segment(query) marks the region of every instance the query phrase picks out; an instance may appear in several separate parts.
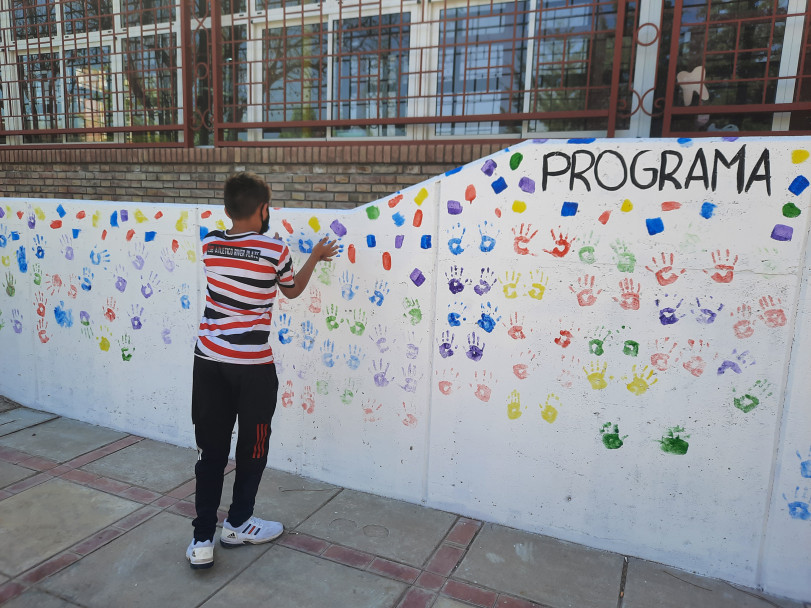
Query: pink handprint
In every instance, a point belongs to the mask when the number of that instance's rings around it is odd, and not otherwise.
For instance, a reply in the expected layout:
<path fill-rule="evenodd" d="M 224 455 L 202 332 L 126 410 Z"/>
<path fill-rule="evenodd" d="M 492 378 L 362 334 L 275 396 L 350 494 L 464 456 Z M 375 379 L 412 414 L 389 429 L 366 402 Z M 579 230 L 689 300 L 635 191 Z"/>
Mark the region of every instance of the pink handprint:
<path fill-rule="evenodd" d="M 743 304 L 737 308 L 737 320 L 733 326 L 733 330 L 736 337 L 740 339 L 750 338 L 754 333 L 754 324 L 752 317 L 751 307 L 745 304 Z M 736 315 L 736 313 L 731 313 L 732 317 Z"/>
<path fill-rule="evenodd" d="M 286 380 L 285 390 L 282 394 L 282 403 L 283 407 L 287 408 L 292 406 L 293 402 L 294 395 L 293 384 L 291 380 Z"/>
<path fill-rule="evenodd" d="M 772 296 L 759 298 L 759 304 L 764 313 L 760 317 L 768 327 L 776 328 L 786 325 L 787 319 L 784 310 L 780 307 L 782 303 L 780 299 L 775 300 Z"/>
<path fill-rule="evenodd" d="M 619 282 L 619 286 L 621 290 L 621 299 L 613 298 L 624 310 L 639 310 L 640 306 L 640 300 L 641 284 L 637 284 L 635 292 L 634 289 L 634 280 L 626 278 Z"/>

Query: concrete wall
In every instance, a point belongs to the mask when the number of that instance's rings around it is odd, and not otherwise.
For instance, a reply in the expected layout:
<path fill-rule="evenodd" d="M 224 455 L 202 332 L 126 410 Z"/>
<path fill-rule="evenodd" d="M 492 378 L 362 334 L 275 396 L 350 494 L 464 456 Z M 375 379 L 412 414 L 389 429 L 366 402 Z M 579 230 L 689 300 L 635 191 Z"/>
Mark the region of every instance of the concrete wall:
<path fill-rule="evenodd" d="M 365 490 L 638 556 L 797 598 L 811 599 L 811 420 L 809 364 L 811 254 L 807 251 L 811 140 L 790 139 L 526 142 L 353 211 L 275 210 L 271 227 L 286 237 L 299 265 L 319 234 L 340 235 L 344 251 L 338 261 L 318 268 L 308 291 L 296 301 L 279 301 L 272 338 L 280 369 L 279 407 L 273 426 L 271 465 Z M 220 207 L 4 199 L 0 203 L 0 312 L 0 393 L 30 406 L 184 445 L 194 444 L 189 414 L 192 345 L 202 302 L 198 236 L 224 220 Z"/>

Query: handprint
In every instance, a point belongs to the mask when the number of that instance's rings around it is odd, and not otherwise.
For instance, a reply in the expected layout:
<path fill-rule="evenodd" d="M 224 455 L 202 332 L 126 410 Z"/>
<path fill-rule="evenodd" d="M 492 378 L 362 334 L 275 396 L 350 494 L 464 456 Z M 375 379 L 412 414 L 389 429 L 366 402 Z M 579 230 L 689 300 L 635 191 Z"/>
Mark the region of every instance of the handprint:
<path fill-rule="evenodd" d="M 164 267 L 168 272 L 172 272 L 176 268 L 176 264 L 174 258 L 174 252 L 170 248 L 166 247 L 161 250 L 160 257 L 162 263 Z"/>
<path fill-rule="evenodd" d="M 522 380 L 527 378 L 529 374 L 529 366 L 533 364 L 536 355 L 530 350 L 520 352 L 518 357 L 519 363 L 514 364 L 512 368 L 514 374 L 518 379 Z"/>
<path fill-rule="evenodd" d="M 301 324 L 302 336 L 301 347 L 306 351 L 311 351 L 313 347 L 319 331 L 313 326 L 312 321 L 308 320 Z"/>
<path fill-rule="evenodd" d="M 361 408 L 363 412 L 365 422 L 376 422 L 380 418 L 378 412 L 382 407 L 382 403 L 376 402 L 372 398 L 367 398 L 361 403 Z"/>
<path fill-rule="evenodd" d="M 338 310 L 337 305 L 331 304 L 327 307 L 326 314 L 326 324 L 329 331 L 333 331 L 339 327 L 339 321 L 337 320 Z"/>
<path fill-rule="evenodd" d="M 42 291 L 38 291 L 35 295 L 35 301 L 34 303 L 36 307 L 36 314 L 40 317 L 44 318 L 46 310 L 47 299 Z"/>
<path fill-rule="evenodd" d="M 596 293 L 594 293 L 595 281 L 595 277 L 587 274 L 577 280 L 578 287 L 576 291 L 574 285 L 570 284 L 570 290 L 576 294 L 578 303 L 581 307 L 590 306 L 594 304 L 597 300 L 597 295 L 603 291 L 599 288 Z"/>
<path fill-rule="evenodd" d="M 489 267 L 481 269 L 480 278 L 478 284 L 474 286 L 474 290 L 477 295 L 482 296 L 488 293 L 497 280 L 496 275 Z"/>
<path fill-rule="evenodd" d="M 683 368 L 696 377 L 700 377 L 704 372 L 707 363 L 701 355 L 702 350 L 706 347 L 709 348 L 709 343 L 702 340 L 697 341 L 690 339 L 688 343 L 692 356 L 682 364 Z"/>
<path fill-rule="evenodd" d="M 621 291 L 621 299 L 613 298 L 614 301 L 618 302 L 623 309 L 628 310 L 639 310 L 640 304 L 640 298 L 641 284 L 637 284 L 635 292 L 634 289 L 634 280 L 626 278 L 619 282 L 619 286 Z"/>
<path fill-rule="evenodd" d="M 69 286 L 67 296 L 73 299 L 76 299 L 78 293 L 78 289 L 76 285 L 78 278 L 75 274 L 71 274 L 68 278 L 68 282 Z M 91 272 L 91 278 L 93 276 Z"/>
<path fill-rule="evenodd" d="M 355 297 L 358 287 L 353 284 L 355 279 L 354 274 L 344 270 L 339 280 L 341 288 L 341 295 L 345 300 L 350 301 Z"/>
<path fill-rule="evenodd" d="M 504 324 L 507 328 L 509 337 L 515 340 L 522 340 L 526 338 L 523 325 L 523 317 L 519 315 L 519 313 L 515 312 L 510 315 L 508 324 Z"/>
<path fill-rule="evenodd" d="M 467 338 L 468 344 L 468 348 L 466 355 L 471 361 L 477 362 L 481 360 L 485 345 L 476 335 L 474 331 Z"/>
<path fill-rule="evenodd" d="M 322 362 L 326 367 L 330 368 L 335 365 L 334 356 L 334 342 L 329 339 L 325 340 L 320 349 Z"/>
<path fill-rule="evenodd" d="M 514 242 L 513 244 L 515 253 L 522 255 L 526 255 L 530 253 L 527 246 L 533 238 L 537 235 L 538 231 L 537 228 L 533 233 L 531 224 L 525 224 L 521 223 L 520 228 L 513 227 L 512 230 L 514 237 Z"/>
<path fill-rule="evenodd" d="M 44 344 L 48 342 L 50 338 L 47 334 L 47 327 L 48 323 L 44 318 L 40 318 L 37 323 L 36 330 L 37 328 L 37 335 L 41 343 Z"/>
<path fill-rule="evenodd" d="M 665 371 L 668 367 L 672 353 L 678 342 L 672 341 L 670 337 L 665 337 L 660 344 L 660 340 L 656 338 L 655 345 L 656 352 L 652 354 L 650 358 L 651 364 L 654 368 L 660 371 Z"/>
<path fill-rule="evenodd" d="M 321 264 L 319 273 L 317 277 L 319 281 L 323 284 L 328 286 L 331 285 L 332 276 L 334 268 L 334 262 L 330 261 Z"/>
<path fill-rule="evenodd" d="M 520 401 L 520 393 L 516 390 L 512 390 L 508 397 L 507 406 L 507 415 L 508 419 L 513 420 L 518 419 L 522 414 L 522 407 Z"/>
<path fill-rule="evenodd" d="M 422 312 L 419 305 L 419 301 L 415 299 L 404 298 L 403 306 L 406 311 L 403 316 L 409 319 L 410 325 L 417 325 L 422 319 Z"/>
<path fill-rule="evenodd" d="M 280 327 L 277 334 L 279 342 L 284 345 L 289 344 L 294 339 L 294 335 L 290 329 L 292 319 L 286 313 L 282 313 L 278 318 L 278 323 Z"/>
<path fill-rule="evenodd" d="M 155 272 L 150 272 L 146 280 L 142 274 L 141 277 L 142 285 L 140 290 L 144 298 L 147 299 L 151 297 L 156 289 L 157 289 L 161 282 L 158 276 Z"/>
<path fill-rule="evenodd" d="M 454 352 L 454 342 L 455 338 L 454 334 L 446 330 L 442 334 L 438 341 L 439 345 L 439 353 L 442 358 L 447 358 L 453 356 Z"/>
<path fill-rule="evenodd" d="M 135 349 L 132 344 L 130 336 L 125 333 L 118 341 L 121 352 L 122 359 L 125 363 L 131 360 L 134 354 Z"/>
<path fill-rule="evenodd" d="M 418 369 L 415 365 L 409 364 L 407 368 L 401 368 L 403 372 L 404 383 L 399 386 L 407 392 L 416 392 L 417 386 L 417 381 L 416 377 Z"/>
<path fill-rule="evenodd" d="M 449 251 L 454 255 L 459 255 L 464 251 L 464 247 L 462 247 L 462 240 L 466 231 L 466 230 L 461 223 L 458 223 L 447 231 L 447 232 L 451 237 L 448 242 Z"/>
<path fill-rule="evenodd" d="M 768 327 L 774 328 L 786 325 L 787 319 L 784 311 L 781 306 L 782 302 L 778 297 L 776 300 L 771 296 L 759 298 L 759 304 L 763 313 L 760 317 Z"/>
<path fill-rule="evenodd" d="M 479 248 L 481 252 L 486 253 L 491 252 L 496 245 L 496 241 L 495 237 L 500 233 L 496 229 L 495 236 L 488 234 L 487 234 L 493 226 L 486 221 L 479 224 L 478 228 L 481 238 Z"/>
<path fill-rule="evenodd" d="M 529 277 L 532 288 L 525 294 L 532 298 L 540 301 L 544 298 L 547 283 L 549 279 L 540 271 L 530 271 Z"/>
<path fill-rule="evenodd" d="M 106 269 L 107 265 L 110 260 L 110 253 L 106 249 L 99 251 L 94 247 L 91 251 L 89 256 L 92 264 L 95 265 L 102 265 Z"/>
<path fill-rule="evenodd" d="M 676 272 L 674 270 L 674 254 L 670 252 L 669 257 L 663 252 L 661 254 L 661 267 L 655 256 L 652 259 L 653 268 L 649 266 L 645 266 L 647 270 L 654 273 L 656 279 L 661 286 L 666 286 L 675 282 L 680 276 L 687 271 L 683 268 Z"/>
<path fill-rule="evenodd" d="M 662 325 L 672 325 L 679 321 L 684 315 L 679 315 L 678 310 L 683 302 L 681 298 L 675 306 L 661 306 L 659 313 L 659 320 Z M 664 304 L 672 303 L 677 296 L 671 296 L 668 294 L 664 294 L 665 298 L 671 297 L 673 299 L 669 301 L 657 299 L 655 301 L 656 306 L 660 306 Z"/>
<path fill-rule="evenodd" d="M 372 332 L 369 336 L 374 343 L 378 350 L 378 352 L 382 354 L 389 350 L 387 335 L 387 327 L 379 324 L 374 327 Z"/>
<path fill-rule="evenodd" d="M 126 272 L 124 267 L 120 264 L 116 266 L 114 275 L 116 279 L 114 285 L 117 290 L 123 294 L 126 289 L 127 285 Z"/>
<path fill-rule="evenodd" d="M 365 312 L 359 309 L 353 310 L 353 318 L 350 322 L 349 318 L 345 320 L 349 327 L 350 331 L 353 335 L 362 336 L 366 328 L 367 317 Z"/>
<path fill-rule="evenodd" d="M 731 370 L 735 373 L 738 374 L 742 373 L 742 368 L 748 367 L 755 364 L 755 360 L 751 358 L 749 351 L 745 351 L 738 353 L 737 349 L 733 349 L 733 351 L 729 358 L 724 360 L 717 370 L 717 375 L 723 375 L 727 370 Z"/>
<path fill-rule="evenodd" d="M 12 309 L 12 328 L 15 333 L 20 334 L 23 329 L 23 317 L 18 309 Z"/>
<path fill-rule="evenodd" d="M 144 267 L 148 254 L 144 243 L 138 242 L 134 246 L 134 248 L 128 252 L 130 260 L 135 269 L 141 271 Z"/>
<path fill-rule="evenodd" d="M 726 249 L 724 253 L 719 250 L 712 252 L 711 257 L 716 271 L 709 277 L 714 281 L 718 283 L 729 283 L 733 280 L 734 274 L 734 268 L 738 261 L 738 256 L 730 253 L 730 249 Z M 704 272 L 708 274 L 710 271 L 705 269 Z"/>
<path fill-rule="evenodd" d="M 461 292 L 470 281 L 463 277 L 464 270 L 456 266 L 452 266 L 450 270 L 450 275 L 447 271 L 445 275 L 448 282 L 448 287 L 451 293 L 455 295 Z"/>
<path fill-rule="evenodd" d="M 521 274 L 514 271 L 509 271 L 505 273 L 503 289 L 504 296 L 508 299 L 515 299 L 518 295 L 517 288 L 521 275 Z"/>
<path fill-rule="evenodd" d="M 15 285 L 15 281 L 14 277 L 10 271 L 8 271 L 6 277 L 4 287 L 5 291 L 9 297 L 13 297 L 15 295 L 16 291 Z"/>
<path fill-rule="evenodd" d="M 643 366 L 641 370 L 637 373 L 637 366 L 633 364 L 632 369 L 633 378 L 626 386 L 627 390 L 633 394 L 639 396 L 643 395 L 650 387 L 658 381 L 658 378 L 655 378 L 655 373 L 653 369 L 649 370 L 648 366 Z"/>
<path fill-rule="evenodd" d="M 373 371 L 373 378 L 376 386 L 381 387 L 385 387 L 389 385 L 392 379 L 387 377 L 388 370 L 390 366 L 390 363 L 385 363 L 385 368 L 383 358 L 378 361 L 373 361 L 372 367 Z"/>
<path fill-rule="evenodd" d="M 605 379 L 605 375 L 607 368 L 607 363 L 602 363 L 602 366 L 599 361 L 591 362 L 588 369 L 584 366 L 583 369 L 586 374 L 586 377 L 590 384 L 592 389 L 597 390 L 601 390 L 607 387 L 607 382 Z"/>
<path fill-rule="evenodd" d="M 291 407 L 293 403 L 293 399 L 295 395 L 292 380 L 287 380 L 285 386 L 285 390 L 282 394 L 282 406 L 286 408 Z"/>
<path fill-rule="evenodd" d="M 754 323 L 752 317 L 752 311 L 751 307 L 743 303 L 741 306 L 737 307 L 737 320 L 732 327 L 736 338 L 743 339 L 751 337 L 754 333 Z M 736 313 L 729 313 L 734 317 Z"/>
<path fill-rule="evenodd" d="M 390 292 L 387 281 L 377 280 L 374 287 L 373 293 L 369 297 L 369 301 L 379 307 L 383 304 L 385 296 Z"/>
<path fill-rule="evenodd" d="M 83 274 L 81 284 L 81 290 L 89 292 L 92 288 L 92 281 L 94 277 L 94 273 L 90 271 L 90 269 L 84 266 L 83 270 Z"/>
<path fill-rule="evenodd" d="M 348 350 L 347 354 L 344 356 L 348 367 L 354 370 L 358 369 L 365 355 L 362 351 L 359 346 L 355 345 L 351 345 Z"/>
<path fill-rule="evenodd" d="M 133 304 L 130 309 L 130 313 L 129 313 L 131 325 L 133 330 L 140 330 L 143 325 L 142 317 L 144 310 L 144 308 L 137 305 L 138 304 Z"/>
<path fill-rule="evenodd" d="M 448 306 L 449 311 L 447 317 L 448 324 L 452 327 L 456 327 L 460 326 L 462 322 L 466 321 L 465 312 L 468 308 L 462 301 L 456 300 Z"/>
<path fill-rule="evenodd" d="M 57 294 L 61 289 L 63 285 L 63 282 L 60 276 L 57 274 L 50 275 L 46 275 L 46 286 L 52 296 Z"/>
<path fill-rule="evenodd" d="M 618 239 L 615 243 L 611 244 L 616 256 L 616 263 L 617 269 L 621 272 L 633 273 L 635 268 L 636 260 L 635 256 L 628 248 L 626 243 Z"/>
<path fill-rule="evenodd" d="M 43 259 L 45 255 L 44 247 L 46 243 L 46 239 L 41 235 L 37 234 L 34 239 L 34 245 L 31 247 L 35 254 L 35 257 L 39 259 Z"/>
<path fill-rule="evenodd" d="M 478 371 L 474 372 L 474 379 L 470 386 L 471 388 L 475 388 L 474 393 L 477 399 L 483 402 L 489 402 L 492 392 L 490 385 L 493 383 L 493 373 L 482 370 L 481 372 Z"/>
<path fill-rule="evenodd" d="M 700 299 L 696 297 L 697 310 L 692 308 L 691 312 L 695 315 L 697 321 L 702 324 L 708 325 L 713 323 L 717 317 L 717 313 L 721 311 L 725 305 L 721 304 L 720 303 L 716 311 L 706 307 L 702 307 Z M 708 299 L 712 299 L 711 295 Z"/>
<path fill-rule="evenodd" d="M 438 383 L 438 388 L 441 394 L 446 395 L 450 395 L 457 386 L 458 384 L 459 373 L 452 368 L 442 370 L 442 378 Z M 440 375 L 440 370 L 436 370 L 435 374 Z"/>
<path fill-rule="evenodd" d="M 498 306 L 493 307 L 489 301 L 485 304 L 481 304 L 481 316 L 477 323 L 478 326 L 487 333 L 491 333 L 495 329 L 496 325 L 502 316 L 498 314 Z"/>
<path fill-rule="evenodd" d="M 301 406 L 304 411 L 308 414 L 312 414 L 314 410 L 315 404 L 314 395 L 310 386 L 305 386 L 302 393 L 302 401 Z"/>
<path fill-rule="evenodd" d="M 569 238 L 568 234 L 564 235 L 561 230 L 556 237 L 554 229 L 551 232 L 552 237 L 555 247 L 550 250 L 544 249 L 544 251 L 558 258 L 563 258 L 570 250 L 573 243 L 576 239 L 576 237 Z"/>

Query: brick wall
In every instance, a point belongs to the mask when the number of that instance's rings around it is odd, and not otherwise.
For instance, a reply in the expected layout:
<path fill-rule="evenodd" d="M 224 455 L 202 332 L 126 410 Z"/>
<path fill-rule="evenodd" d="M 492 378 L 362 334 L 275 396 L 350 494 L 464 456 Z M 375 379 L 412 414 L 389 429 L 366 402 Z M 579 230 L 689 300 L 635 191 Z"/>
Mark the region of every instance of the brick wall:
<path fill-rule="evenodd" d="M 182 148 L 116 149 L 32 149 L 0 150 L 0 196 L 20 197 L 220 204 L 223 180 L 231 173 L 240 170 L 254 171 L 271 183 L 274 207 L 350 208 L 376 199 L 502 149 L 505 144 L 436 144 L 425 145 L 363 145 L 186 149 Z"/>

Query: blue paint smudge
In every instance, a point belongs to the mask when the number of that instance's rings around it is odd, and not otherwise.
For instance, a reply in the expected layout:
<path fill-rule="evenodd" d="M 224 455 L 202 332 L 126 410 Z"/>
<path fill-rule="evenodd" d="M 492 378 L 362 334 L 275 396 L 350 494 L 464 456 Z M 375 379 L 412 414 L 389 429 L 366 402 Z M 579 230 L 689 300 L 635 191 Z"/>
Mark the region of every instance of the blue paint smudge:
<path fill-rule="evenodd" d="M 649 235 L 653 235 L 658 234 L 664 231 L 664 225 L 662 219 L 658 217 L 654 218 L 650 218 L 646 219 L 646 225 Z"/>
<path fill-rule="evenodd" d="M 62 218 L 67 214 L 65 213 L 67 213 L 62 205 L 60 204 L 57 208 L 56 210 L 61 219 Z M 1 215 L 0 215 L 1 218 L 3 216 Z"/>
<path fill-rule="evenodd" d="M 497 164 L 491 159 L 487 159 L 484 163 L 481 168 L 482 172 L 489 177 L 493 175 L 494 171 L 497 167 Z"/>
<path fill-rule="evenodd" d="M 400 249 L 402 247 L 404 239 L 404 235 L 396 235 L 395 238 L 395 247 L 396 249 Z"/>
<path fill-rule="evenodd" d="M 19 269 L 21 273 L 26 273 L 28 268 L 28 264 L 27 262 L 25 248 L 24 246 L 20 246 L 17 252 L 17 260 Z"/>
<path fill-rule="evenodd" d="M 4 216 L 5 218 L 5 211 L 0 205 L 0 218 L 1 220 Z"/>
<path fill-rule="evenodd" d="M 20 239 L 20 233 L 16 231 L 12 231 L 10 234 L 11 238 L 12 241 L 16 241 Z"/>
<path fill-rule="evenodd" d="M 519 188 L 523 191 L 529 193 L 535 193 L 535 182 L 530 178 L 526 177 L 522 177 L 519 182 Z"/>
<path fill-rule="evenodd" d="M 811 519 L 811 510 L 809 510 L 809 504 L 801 501 L 795 501 L 788 504 L 789 514 L 792 519 L 806 520 Z"/>
<path fill-rule="evenodd" d="M 409 274 L 410 278 L 415 285 L 419 287 L 426 281 L 425 277 L 420 269 L 416 268 Z"/>
<path fill-rule="evenodd" d="M 505 180 L 502 176 L 495 181 L 491 184 L 492 188 L 496 194 L 498 194 L 505 190 L 508 187 Z"/>
<path fill-rule="evenodd" d="M 678 138 L 677 141 L 679 144 L 685 147 L 691 147 L 693 142 L 692 138 Z"/>
<path fill-rule="evenodd" d="M 186 310 L 190 308 L 190 300 L 188 296 L 188 295 L 183 294 L 180 299 L 181 307 Z"/>
<path fill-rule="evenodd" d="M 597 138 L 572 138 L 567 141 L 567 143 L 572 144 L 588 144 L 592 143 L 597 140 L 595 139 Z"/>
<path fill-rule="evenodd" d="M 128 212 L 126 209 L 122 209 L 119 214 L 120 216 L 121 221 L 124 222 L 128 221 Z"/>
<path fill-rule="evenodd" d="M 447 317 L 448 322 L 451 327 L 457 327 L 461 325 L 460 317 L 461 317 L 460 313 L 456 312 L 450 312 Z"/>
<path fill-rule="evenodd" d="M 541 139 L 534 139 L 533 138 L 532 143 L 541 144 L 545 143 L 550 140 L 548 138 L 545 138 Z"/>
<path fill-rule="evenodd" d="M 712 217 L 716 208 L 715 204 L 708 202 L 704 202 L 701 207 L 700 214 L 703 218 L 708 219 Z"/>
<path fill-rule="evenodd" d="M 347 234 L 347 230 L 345 226 L 340 222 L 336 218 L 330 225 L 330 227 L 333 231 L 338 237 L 342 237 Z"/>
<path fill-rule="evenodd" d="M 729 142 L 733 142 L 738 140 L 739 138 L 736 136 L 733 136 L 729 137 L 722 137 L 722 141 Z"/>
<path fill-rule="evenodd" d="M 200 231 L 200 238 L 202 239 L 208 234 L 209 230 L 208 228 L 204 226 L 200 226 L 199 233 Z"/>
<path fill-rule="evenodd" d="M 568 217 L 575 216 L 579 205 L 577 202 L 564 202 L 561 211 L 561 217 Z"/>
<path fill-rule="evenodd" d="M 81 229 L 74 228 L 73 230 L 72 228 L 72 235 L 74 239 L 78 237 L 81 231 Z"/>
<path fill-rule="evenodd" d="M 424 249 L 430 249 L 431 247 L 431 234 L 427 234 L 422 236 L 421 241 L 421 248 Z"/>
<path fill-rule="evenodd" d="M 396 226 L 400 227 L 401 226 L 405 223 L 405 218 L 399 211 L 392 216 L 392 218 Z"/>
<path fill-rule="evenodd" d="M 795 178 L 792 182 L 788 189 L 792 194 L 796 195 L 800 195 L 809 185 L 809 180 L 804 176 L 800 175 Z"/>
<path fill-rule="evenodd" d="M 449 200 L 447 203 L 447 210 L 450 215 L 457 215 L 462 213 L 463 208 L 460 202 L 453 200 Z"/>
<path fill-rule="evenodd" d="M 778 241 L 791 241 L 793 234 L 793 228 L 789 226 L 780 224 L 776 224 L 773 229 L 771 234 L 771 238 Z"/>
<path fill-rule="evenodd" d="M 115 211 L 111 214 L 110 219 L 110 223 L 111 227 L 118 227 L 118 213 L 119 212 Z"/>
<path fill-rule="evenodd" d="M 376 240 L 375 235 L 370 234 L 366 236 L 367 247 L 372 248 L 376 247 Z"/>
<path fill-rule="evenodd" d="M 449 176 L 459 172 L 463 167 L 461 166 L 456 168 L 455 168 L 448 171 L 443 175 L 448 176 Z"/>
<path fill-rule="evenodd" d="M 481 318 L 477 321 L 477 325 L 487 333 L 491 333 L 495 327 L 496 323 L 494 319 L 489 314 L 485 313 L 481 313 Z"/>
<path fill-rule="evenodd" d="M 154 231 L 146 231 L 144 237 L 145 242 L 150 242 L 154 240 L 156 236 L 156 232 Z"/>

